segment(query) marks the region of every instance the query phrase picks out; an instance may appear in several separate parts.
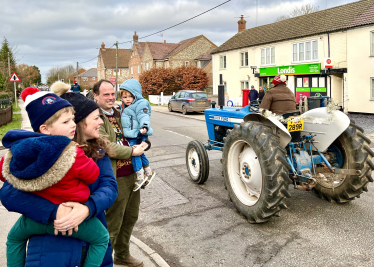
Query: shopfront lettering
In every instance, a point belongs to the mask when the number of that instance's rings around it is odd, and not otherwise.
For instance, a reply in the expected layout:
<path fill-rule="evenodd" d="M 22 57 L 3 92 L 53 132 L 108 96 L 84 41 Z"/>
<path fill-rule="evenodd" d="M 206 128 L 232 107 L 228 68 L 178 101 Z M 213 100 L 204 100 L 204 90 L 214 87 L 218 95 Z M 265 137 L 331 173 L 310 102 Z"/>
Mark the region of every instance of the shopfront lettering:
<path fill-rule="evenodd" d="M 295 72 L 295 68 L 294 68 L 290 66 L 290 67 L 286 69 L 282 69 L 278 68 L 278 74 L 294 74 Z"/>
<path fill-rule="evenodd" d="M 311 64 L 302 64 L 298 65 L 280 66 L 272 67 L 260 68 L 259 70 L 260 77 L 263 76 L 274 76 L 279 74 L 288 75 L 299 75 L 316 74 L 320 74 L 321 69 L 320 64 L 321 63 L 315 63 Z"/>

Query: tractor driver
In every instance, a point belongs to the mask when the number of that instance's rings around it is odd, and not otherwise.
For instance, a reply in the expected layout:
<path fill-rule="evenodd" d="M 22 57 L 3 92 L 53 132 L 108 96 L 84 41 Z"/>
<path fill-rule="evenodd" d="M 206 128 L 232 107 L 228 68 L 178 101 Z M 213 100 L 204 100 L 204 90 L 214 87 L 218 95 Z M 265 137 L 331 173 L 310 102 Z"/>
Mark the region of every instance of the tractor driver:
<path fill-rule="evenodd" d="M 285 113 L 292 112 L 296 111 L 296 99 L 294 95 L 290 89 L 286 85 L 286 81 L 287 79 L 285 75 L 276 75 L 272 81 L 273 85 L 272 89 L 267 91 L 261 103 L 260 108 L 260 112 L 265 109 L 271 111 L 277 115 L 281 115 Z"/>

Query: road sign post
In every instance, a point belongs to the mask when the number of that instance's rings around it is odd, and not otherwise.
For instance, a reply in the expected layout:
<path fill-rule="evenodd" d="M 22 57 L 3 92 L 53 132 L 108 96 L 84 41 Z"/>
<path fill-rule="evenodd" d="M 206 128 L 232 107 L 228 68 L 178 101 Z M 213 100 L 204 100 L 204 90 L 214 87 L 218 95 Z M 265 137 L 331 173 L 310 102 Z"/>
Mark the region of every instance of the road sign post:
<path fill-rule="evenodd" d="M 11 76 L 9 80 L 9 82 L 13 82 L 14 84 L 14 91 L 15 95 L 16 109 L 18 106 L 17 96 L 16 87 L 16 82 L 20 82 L 21 81 L 15 72 L 11 75 Z"/>

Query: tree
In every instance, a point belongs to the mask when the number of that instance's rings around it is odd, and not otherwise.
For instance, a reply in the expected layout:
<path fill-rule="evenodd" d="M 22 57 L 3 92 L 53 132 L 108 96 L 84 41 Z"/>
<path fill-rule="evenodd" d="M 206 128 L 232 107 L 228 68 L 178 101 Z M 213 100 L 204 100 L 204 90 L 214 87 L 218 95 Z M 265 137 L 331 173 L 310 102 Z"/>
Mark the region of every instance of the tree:
<path fill-rule="evenodd" d="M 171 94 L 174 92 L 181 90 L 200 90 L 207 87 L 208 81 L 207 73 L 203 70 L 192 66 L 186 67 L 185 66 L 173 69 L 154 68 L 145 72 L 140 76 L 139 80 L 142 86 L 143 92 L 148 95 L 153 94 L 158 94 L 163 91 L 166 94 Z"/>
<path fill-rule="evenodd" d="M 295 7 L 293 11 L 288 15 L 283 15 L 277 18 L 275 22 L 299 16 L 308 14 L 313 13 L 319 10 L 319 6 L 315 6 L 309 3 L 309 4 L 302 5 L 301 7 Z"/>
<path fill-rule="evenodd" d="M 7 39 L 4 36 L 0 51 L 0 91 L 13 91 L 13 84 L 12 84 L 8 81 L 10 77 L 9 76 L 8 52 L 9 53 L 10 63 L 10 67 L 11 73 L 15 71 L 16 68 L 15 47 L 10 45 Z"/>
<path fill-rule="evenodd" d="M 17 67 L 17 73 L 19 77 L 23 83 L 24 87 L 27 87 L 32 85 L 33 84 L 41 84 L 41 77 L 39 69 L 35 66 L 30 66 L 26 64 L 19 64 Z"/>
<path fill-rule="evenodd" d="M 66 65 L 68 66 L 60 67 L 51 67 L 46 76 L 47 80 L 47 84 L 51 84 L 60 79 L 68 80 L 66 79 L 75 72 L 73 65 Z"/>

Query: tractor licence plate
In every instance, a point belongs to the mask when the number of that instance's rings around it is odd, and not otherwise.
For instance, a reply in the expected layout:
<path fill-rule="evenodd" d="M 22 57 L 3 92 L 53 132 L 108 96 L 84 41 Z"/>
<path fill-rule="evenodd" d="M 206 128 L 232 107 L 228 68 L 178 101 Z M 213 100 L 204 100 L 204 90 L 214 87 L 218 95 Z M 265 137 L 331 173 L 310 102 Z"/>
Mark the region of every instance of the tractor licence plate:
<path fill-rule="evenodd" d="M 289 132 L 300 131 L 302 131 L 304 127 L 304 120 L 301 120 L 297 122 L 288 121 L 287 124 L 287 128 Z"/>

